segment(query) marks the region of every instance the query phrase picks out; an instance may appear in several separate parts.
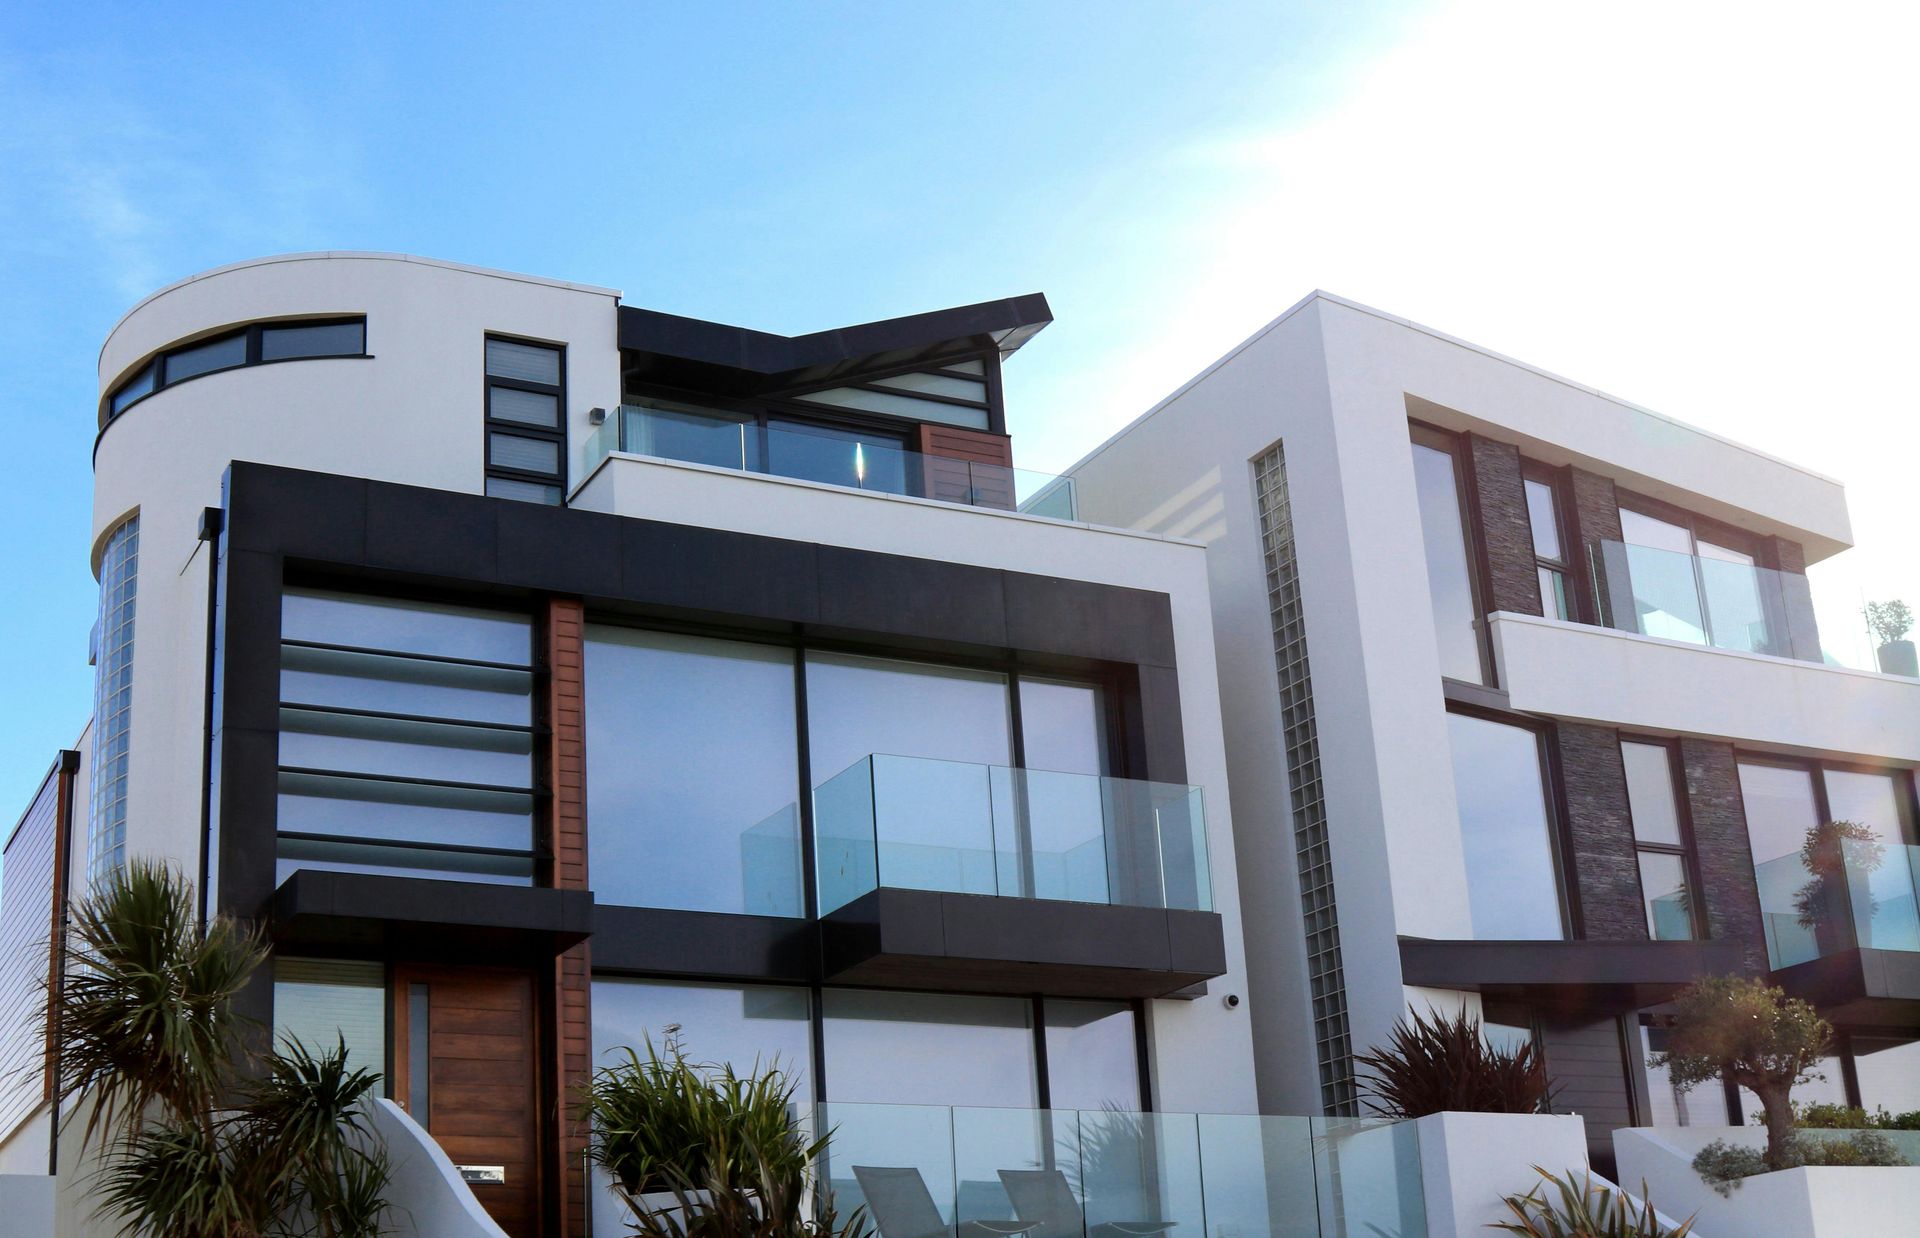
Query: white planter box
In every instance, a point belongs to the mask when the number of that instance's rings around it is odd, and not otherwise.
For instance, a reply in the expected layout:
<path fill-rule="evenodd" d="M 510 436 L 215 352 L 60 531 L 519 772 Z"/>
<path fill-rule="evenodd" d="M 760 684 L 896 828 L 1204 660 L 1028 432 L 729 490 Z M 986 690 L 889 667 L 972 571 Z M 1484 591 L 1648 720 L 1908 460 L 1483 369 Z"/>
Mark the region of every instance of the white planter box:
<path fill-rule="evenodd" d="M 1489 1224 L 1509 1217 L 1502 1202 L 1505 1195 L 1525 1193 L 1541 1182 L 1534 1165 L 1556 1174 L 1584 1175 L 1588 1168 L 1584 1123 L 1579 1116 L 1446 1112 L 1416 1119 L 1429 1238 L 1484 1238 Z"/>
<path fill-rule="evenodd" d="M 1800 1168 L 1748 1177 L 1724 1199 L 1698 1176 L 1690 1164 L 1699 1150 L 1716 1139 L 1763 1148 L 1766 1134 L 1760 1127 L 1661 1127 L 1616 1129 L 1613 1136 L 1621 1177 L 1636 1190 L 1643 1178 L 1663 1214 L 1681 1217 L 1696 1215 L 1697 1238 L 1873 1238 L 1914 1233 L 1920 1217 L 1920 1168 Z"/>

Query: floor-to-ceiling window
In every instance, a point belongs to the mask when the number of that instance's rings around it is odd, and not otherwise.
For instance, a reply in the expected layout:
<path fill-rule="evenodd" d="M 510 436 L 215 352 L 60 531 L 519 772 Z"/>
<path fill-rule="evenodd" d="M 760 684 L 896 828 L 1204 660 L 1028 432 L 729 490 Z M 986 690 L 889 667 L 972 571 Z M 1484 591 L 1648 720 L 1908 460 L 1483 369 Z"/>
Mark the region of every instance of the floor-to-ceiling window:
<path fill-rule="evenodd" d="M 597 899 L 605 903 L 780 916 L 803 915 L 794 652 L 790 648 L 598 625 L 587 631 L 585 698 L 590 864 Z"/>
<path fill-rule="evenodd" d="M 1560 939 L 1565 936 L 1561 892 L 1554 851 L 1553 825 L 1540 736 L 1534 729 L 1473 714 L 1450 712 L 1447 716 L 1474 940 Z"/>
<path fill-rule="evenodd" d="M 1465 514 L 1458 455 L 1452 437 L 1414 426 L 1412 447 L 1416 492 L 1421 519 L 1431 605 L 1442 676 L 1477 683 L 1487 680 L 1482 610 L 1478 602 L 1471 546 Z"/>
<path fill-rule="evenodd" d="M 1661 742 L 1623 740 L 1620 744 L 1649 936 L 1654 940 L 1687 940 L 1698 936 L 1698 911 L 1691 893 L 1690 854 L 1676 783 L 1673 750 Z"/>
<path fill-rule="evenodd" d="M 136 596 L 139 556 L 139 519 L 136 514 L 110 533 L 102 553 L 100 572 L 100 603 L 94 655 L 96 679 L 87 848 L 87 872 L 90 883 L 97 883 L 124 863 Z"/>
<path fill-rule="evenodd" d="M 626 1060 L 624 1050 L 630 1048 L 644 1056 L 648 1045 L 663 1055 L 677 1047 L 690 1062 L 732 1066 L 741 1076 L 778 1068 L 794 1086 L 796 1101 L 803 1104 L 816 1099 L 812 1065 L 810 997 L 807 990 L 793 987 L 630 979 L 596 976 L 592 990 L 592 1040 L 596 1067 L 614 1066 Z"/>

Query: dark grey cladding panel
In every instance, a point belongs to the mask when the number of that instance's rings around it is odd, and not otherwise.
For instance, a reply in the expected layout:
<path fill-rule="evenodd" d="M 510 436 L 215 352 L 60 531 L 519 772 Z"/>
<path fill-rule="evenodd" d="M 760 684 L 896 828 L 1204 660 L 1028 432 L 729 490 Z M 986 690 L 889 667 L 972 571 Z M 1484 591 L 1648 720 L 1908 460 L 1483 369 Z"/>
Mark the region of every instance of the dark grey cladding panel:
<path fill-rule="evenodd" d="M 258 550 L 286 556 L 356 563 L 365 562 L 367 546 L 367 494 L 370 483 L 361 479 L 235 462 L 225 488 L 229 544 L 233 550 Z"/>
<path fill-rule="evenodd" d="M 546 938 L 559 948 L 585 939 L 593 928 L 593 900 L 590 892 L 353 873 L 301 870 L 292 875 L 276 892 L 271 906 L 277 934 L 297 933 L 303 921 L 354 922 L 391 927 L 510 929 Z"/>
<path fill-rule="evenodd" d="M 997 570 L 823 545 L 816 548 L 819 622 L 828 627 L 905 635 L 998 648 L 1009 646 L 1005 578 L 1011 575 Z"/>
<path fill-rule="evenodd" d="M 1170 966 L 1173 971 L 1199 973 L 1214 976 L 1226 974 L 1227 964 L 1221 918 L 1217 914 L 1194 911 L 1172 910 L 1167 912 Z"/>
<path fill-rule="evenodd" d="M 1163 593 L 1008 572 L 1006 586 L 1007 643 L 1015 647 L 1043 652 L 1071 652 L 1093 657 L 1168 667 L 1176 665 L 1169 598 Z M 1143 646 L 1141 637 L 1144 632 L 1153 638 Z"/>
<path fill-rule="evenodd" d="M 1889 1027 L 1909 1030 L 1920 1021 L 1920 952 L 1870 949 L 1845 950 L 1773 972 L 1770 979 L 1790 994 L 1816 1005 L 1831 1022 L 1872 1027 Z"/>
<path fill-rule="evenodd" d="M 1403 982 L 1409 985 L 1477 989 L 1563 989 L 1569 987 L 1610 988 L 1643 992 L 1682 987 L 1703 976 L 1737 969 L 1741 944 L 1729 941 L 1641 942 L 1570 941 L 1470 941 L 1403 938 L 1399 942 Z"/>
<path fill-rule="evenodd" d="M 948 893 L 940 895 L 938 909 L 946 956 L 972 959 L 1063 964 L 1079 967 L 1113 966 L 1156 971 L 1173 970 L 1166 911 Z M 911 892 L 887 891 L 892 896 Z"/>
<path fill-rule="evenodd" d="M 401 571 L 431 570 L 451 578 L 493 580 L 498 574 L 498 536 L 486 498 L 400 486 L 374 485 L 369 487 L 366 504 L 367 565 Z"/>
<path fill-rule="evenodd" d="M 636 520 L 621 520 L 621 597 L 646 599 L 656 605 L 687 611 L 807 624 L 819 621 L 817 548 L 811 544 L 758 537 L 733 532 Z"/>
<path fill-rule="evenodd" d="M 620 517 L 532 504 L 484 500 L 492 509 L 498 543 L 498 580 L 512 586 L 591 596 L 618 596 L 623 590 Z"/>
<path fill-rule="evenodd" d="M 1141 730 L 1146 765 L 1155 781 L 1180 783 L 1187 781 L 1184 735 L 1180 703 L 1178 673 L 1170 666 L 1141 665 L 1139 669 L 1139 706 L 1143 719 L 1150 720 Z"/>
<path fill-rule="evenodd" d="M 220 779 L 219 886 L 228 911 L 246 917 L 260 916 L 277 880 L 275 827 L 278 805 L 278 730 L 245 728 L 230 725 L 221 730 L 219 774 Z"/>
<path fill-rule="evenodd" d="M 598 972 L 671 976 L 676 975 L 805 983 L 815 980 L 813 929 L 808 921 L 773 917 L 619 906 L 596 906 L 593 910 L 592 966 Z"/>

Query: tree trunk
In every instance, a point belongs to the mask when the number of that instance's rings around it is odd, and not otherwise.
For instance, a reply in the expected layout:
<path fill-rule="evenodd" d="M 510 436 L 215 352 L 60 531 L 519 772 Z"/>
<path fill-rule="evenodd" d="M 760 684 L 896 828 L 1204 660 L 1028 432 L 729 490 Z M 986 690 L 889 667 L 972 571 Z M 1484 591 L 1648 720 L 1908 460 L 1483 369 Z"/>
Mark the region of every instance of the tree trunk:
<path fill-rule="evenodd" d="M 1794 1128 L 1794 1120 L 1789 1098 L 1789 1088 L 1776 1085 L 1749 1085 L 1761 1102 L 1767 1129 L 1767 1143 L 1765 1161 L 1770 1171 L 1792 1167 L 1790 1153 Z"/>

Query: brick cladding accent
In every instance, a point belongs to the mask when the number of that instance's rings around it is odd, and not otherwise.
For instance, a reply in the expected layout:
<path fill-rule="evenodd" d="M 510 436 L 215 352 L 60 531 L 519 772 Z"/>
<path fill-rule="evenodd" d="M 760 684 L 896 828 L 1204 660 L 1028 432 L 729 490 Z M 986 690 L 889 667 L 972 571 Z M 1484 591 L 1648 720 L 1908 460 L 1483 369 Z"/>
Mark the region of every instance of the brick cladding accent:
<path fill-rule="evenodd" d="M 567 889 L 588 889 L 586 799 L 584 777 L 584 607 L 577 599 L 554 599 L 549 602 L 546 629 L 549 740 L 547 763 L 551 793 L 552 885 Z M 570 1238 L 586 1238 L 586 1182 L 583 1163 L 587 1132 L 575 1119 L 576 1098 L 591 1072 L 591 972 L 588 942 L 567 950 L 555 964 L 555 1008 L 557 1023 L 554 1046 L 559 1087 L 552 1117 L 561 1159 L 560 1231 Z"/>
<path fill-rule="evenodd" d="M 1745 968 L 1755 975 L 1766 971 L 1763 928 L 1734 753 L 1730 744 L 1685 738 L 1681 748 L 1694 840 L 1703 887 L 1701 891 L 1709 937 L 1741 941 Z"/>
<path fill-rule="evenodd" d="M 1575 468 L 1569 468 L 1564 472 L 1567 515 L 1573 526 L 1568 531 L 1568 550 L 1575 594 L 1573 614 L 1583 622 L 1599 622 L 1595 604 L 1595 586 L 1589 555 L 1597 552 L 1597 544 L 1604 540 L 1619 541 L 1621 533 L 1616 489 L 1610 479 Z"/>
<path fill-rule="evenodd" d="M 1542 612 L 1519 454 L 1517 447 L 1469 434 L 1472 464 L 1472 487 L 1490 592 L 1486 600 L 1489 610 L 1538 615 Z"/>
<path fill-rule="evenodd" d="M 1589 940 L 1644 941 L 1649 936 L 1643 907 L 1624 768 L 1615 730 L 1561 721 L 1555 729 L 1571 839 L 1574 886 L 1578 897 L 1582 937 Z"/>

